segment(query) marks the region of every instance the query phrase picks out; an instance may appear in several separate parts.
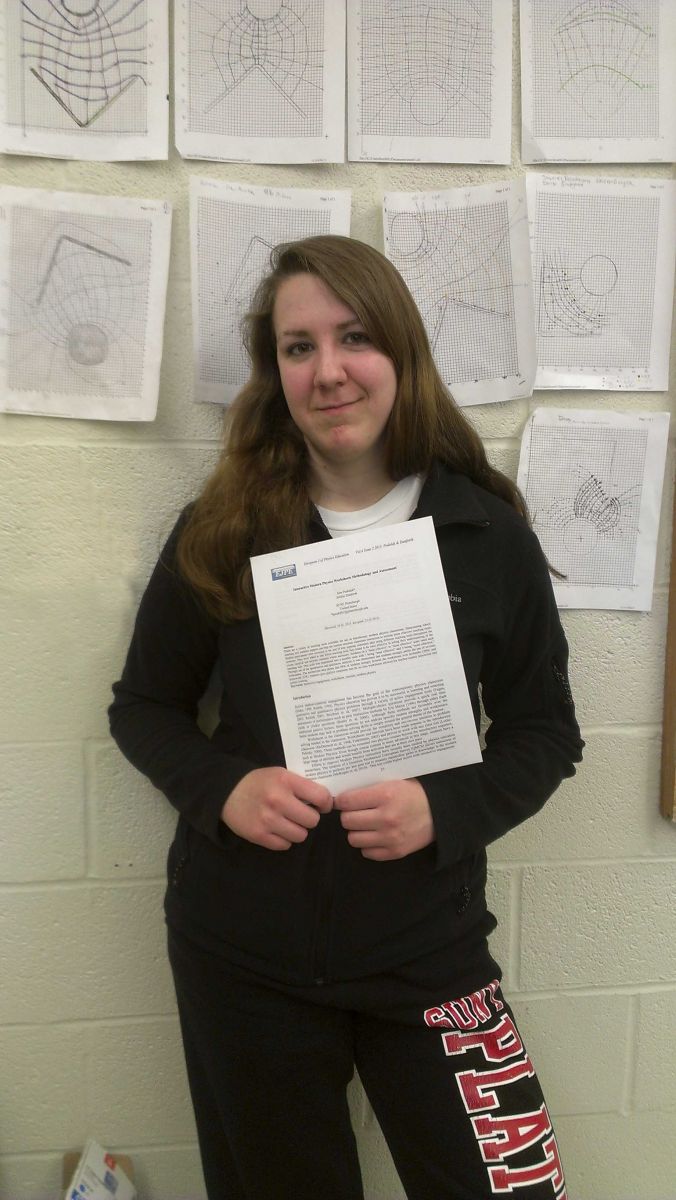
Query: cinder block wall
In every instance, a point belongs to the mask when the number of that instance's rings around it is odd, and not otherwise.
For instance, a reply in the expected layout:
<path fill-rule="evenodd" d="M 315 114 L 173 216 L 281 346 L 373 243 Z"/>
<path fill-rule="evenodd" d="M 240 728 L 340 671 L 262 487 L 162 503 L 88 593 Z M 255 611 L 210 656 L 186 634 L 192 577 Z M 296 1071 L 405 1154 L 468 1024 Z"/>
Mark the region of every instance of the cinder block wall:
<path fill-rule="evenodd" d="M 262 184 L 353 189 L 353 235 L 381 246 L 380 200 L 383 190 L 420 190 L 486 182 L 520 174 L 516 68 L 512 167 L 369 165 L 273 167 L 184 162 L 173 152 L 168 163 L 106 165 L 0 156 L 1 182 L 24 186 L 169 199 L 174 207 L 173 246 L 159 410 L 155 423 L 138 425 L 0 415 L 0 539 L 3 565 L 0 580 L 0 787 L 3 797 L 0 842 L 0 1195 L 7 1200 L 45 1200 L 58 1195 L 61 1153 L 91 1135 L 134 1156 L 143 1200 L 198 1199 L 203 1192 L 164 946 L 161 906 L 164 860 L 174 821 L 168 803 L 128 766 L 109 739 L 105 715 L 111 681 L 120 671 L 136 605 L 164 536 L 214 460 L 221 431 L 218 409 L 192 404 L 187 185 L 190 174 Z M 494 947 L 556 1119 L 572 1200 L 670 1200 L 675 1194 L 676 1026 L 676 829 L 658 816 L 658 773 L 673 466 L 672 436 L 661 530 L 654 611 L 649 615 L 579 611 L 564 616 L 572 651 L 572 680 L 587 743 L 587 759 L 577 779 L 564 785 L 540 816 L 493 847 L 490 892 L 500 923 Z M 663 410 L 673 402 L 665 394 L 557 393 L 535 395 L 534 400 L 469 410 L 495 462 L 514 474 L 523 424 L 535 404 Z M 369 1200 L 397 1200 L 402 1196 L 377 1127 L 355 1083 L 352 1094 Z M 562 168 L 587 173 L 669 176 L 668 166 Z"/>

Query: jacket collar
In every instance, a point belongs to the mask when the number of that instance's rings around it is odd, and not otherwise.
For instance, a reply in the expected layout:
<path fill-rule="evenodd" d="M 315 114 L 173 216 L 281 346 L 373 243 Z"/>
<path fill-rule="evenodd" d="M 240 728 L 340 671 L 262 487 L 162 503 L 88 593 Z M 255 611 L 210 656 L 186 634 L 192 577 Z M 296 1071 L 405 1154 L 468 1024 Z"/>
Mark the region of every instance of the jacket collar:
<path fill-rule="evenodd" d="M 435 526 L 455 524 L 465 524 L 485 527 L 491 524 L 489 514 L 482 500 L 480 489 L 466 476 L 455 472 L 443 464 L 438 462 L 433 465 L 423 486 L 417 507 L 412 515 L 412 519 L 432 515 Z"/>
<path fill-rule="evenodd" d="M 485 527 L 491 524 L 489 515 L 481 499 L 480 490 L 467 476 L 455 472 L 441 462 L 435 462 L 429 472 L 422 489 L 417 506 L 412 515 L 411 520 L 432 515 L 435 527 L 454 524 L 462 524 Z M 313 540 L 321 540 L 331 537 L 317 510 L 313 507 L 311 523 Z"/>

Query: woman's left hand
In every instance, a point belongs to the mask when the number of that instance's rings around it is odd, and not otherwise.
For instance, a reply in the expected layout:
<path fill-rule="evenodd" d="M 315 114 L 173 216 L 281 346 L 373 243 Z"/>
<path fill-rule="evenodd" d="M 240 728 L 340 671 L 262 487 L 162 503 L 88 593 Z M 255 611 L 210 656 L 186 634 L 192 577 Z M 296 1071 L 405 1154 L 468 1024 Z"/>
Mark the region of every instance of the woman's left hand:
<path fill-rule="evenodd" d="M 347 831 L 349 845 L 361 850 L 364 857 L 376 861 L 386 861 L 402 858 L 432 843 L 435 839 L 434 825 L 426 793 L 417 779 L 384 782 L 343 792 L 334 798 L 334 807 L 340 811 L 342 827 Z"/>

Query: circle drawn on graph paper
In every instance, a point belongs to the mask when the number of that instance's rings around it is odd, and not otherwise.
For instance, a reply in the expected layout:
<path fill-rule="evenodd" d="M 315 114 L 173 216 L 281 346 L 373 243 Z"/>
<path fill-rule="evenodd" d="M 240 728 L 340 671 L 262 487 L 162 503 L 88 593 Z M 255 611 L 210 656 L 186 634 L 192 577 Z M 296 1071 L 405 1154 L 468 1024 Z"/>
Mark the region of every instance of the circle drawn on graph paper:
<path fill-rule="evenodd" d="M 597 526 L 591 520 L 578 519 L 566 527 L 564 534 L 564 543 L 566 550 L 574 555 L 587 555 L 597 551 L 600 539 L 600 534 Z"/>
<path fill-rule="evenodd" d="M 416 220 L 412 213 L 394 215 L 390 225 L 389 238 L 391 252 L 396 255 L 407 256 L 418 256 L 424 254 L 426 242 L 426 231 L 423 219 Z"/>
<path fill-rule="evenodd" d="M 248 13 L 257 20 L 261 20 L 265 21 L 277 17 L 282 5 L 281 0 L 249 0 L 246 6 Z"/>
<path fill-rule="evenodd" d="M 99 365 L 107 359 L 109 342 L 106 333 L 101 327 L 91 323 L 80 323 L 73 326 L 70 330 L 67 337 L 67 347 L 70 357 L 79 364 L 85 366 Z"/>
<path fill-rule="evenodd" d="M 583 286 L 588 293 L 598 296 L 607 295 L 616 286 L 618 278 L 617 268 L 612 259 L 604 255 L 598 254 L 589 257 L 582 266 L 580 270 L 580 279 Z"/>
<path fill-rule="evenodd" d="M 448 105 L 447 97 L 443 87 L 439 83 L 429 82 L 415 88 L 410 97 L 410 107 L 413 118 L 422 125 L 436 125 L 442 120 Z"/>
<path fill-rule="evenodd" d="M 61 0 L 61 7 L 69 14 L 76 17 L 88 17 L 96 13 L 97 6 L 96 2 L 92 4 L 90 0 L 67 0 Z"/>

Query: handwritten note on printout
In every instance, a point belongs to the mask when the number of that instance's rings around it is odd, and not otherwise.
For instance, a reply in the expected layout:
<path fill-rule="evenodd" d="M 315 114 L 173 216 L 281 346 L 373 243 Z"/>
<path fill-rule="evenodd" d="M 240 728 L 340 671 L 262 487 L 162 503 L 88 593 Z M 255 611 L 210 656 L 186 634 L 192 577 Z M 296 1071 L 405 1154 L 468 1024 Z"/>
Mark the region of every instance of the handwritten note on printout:
<path fill-rule="evenodd" d="M 251 558 L 254 586 L 287 767 L 336 791 L 389 779 L 407 778 L 482 760 L 451 610 L 431 518 L 425 518 Z"/>

